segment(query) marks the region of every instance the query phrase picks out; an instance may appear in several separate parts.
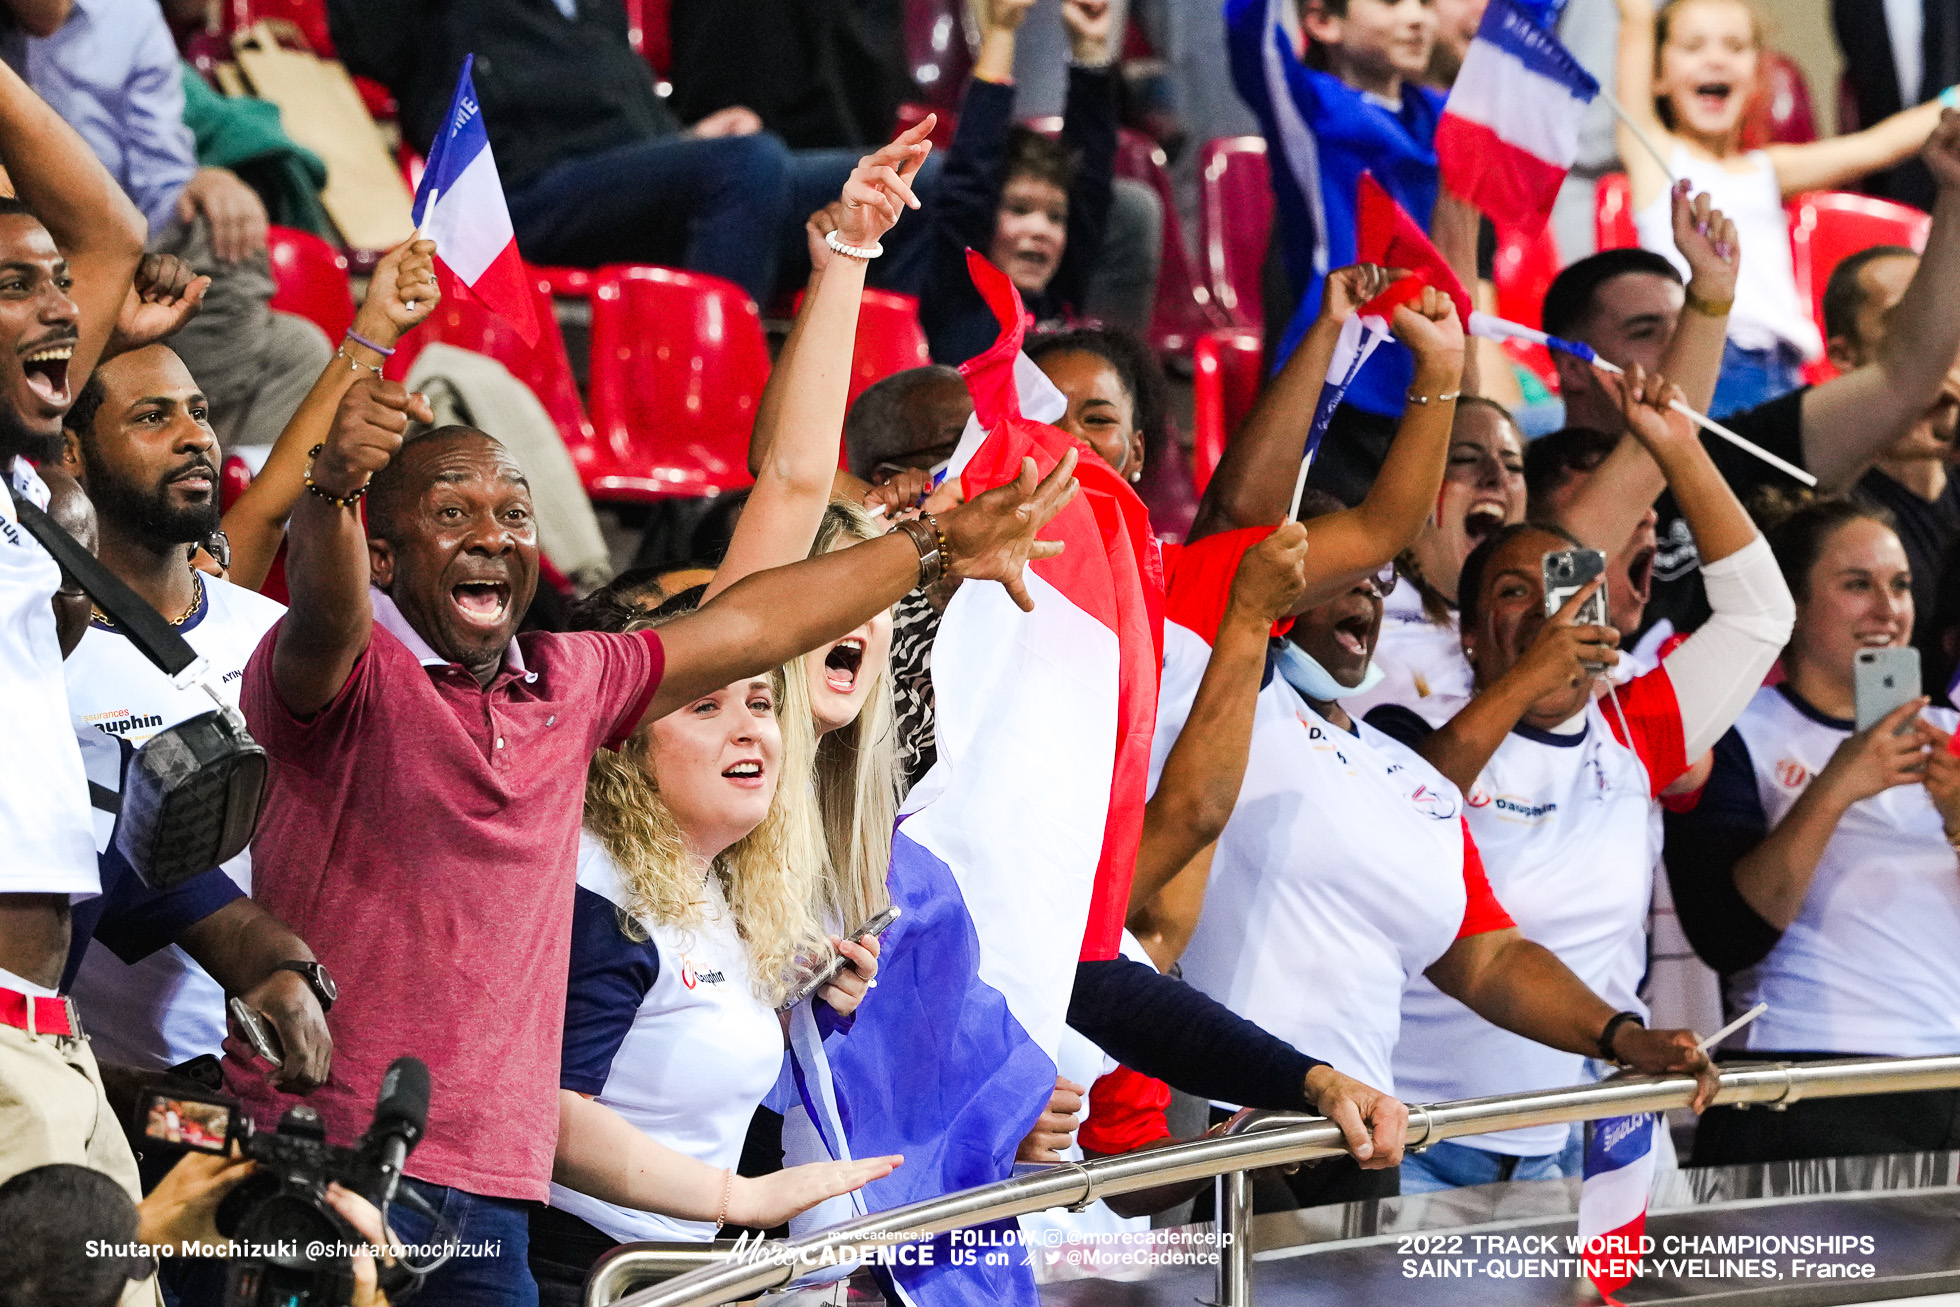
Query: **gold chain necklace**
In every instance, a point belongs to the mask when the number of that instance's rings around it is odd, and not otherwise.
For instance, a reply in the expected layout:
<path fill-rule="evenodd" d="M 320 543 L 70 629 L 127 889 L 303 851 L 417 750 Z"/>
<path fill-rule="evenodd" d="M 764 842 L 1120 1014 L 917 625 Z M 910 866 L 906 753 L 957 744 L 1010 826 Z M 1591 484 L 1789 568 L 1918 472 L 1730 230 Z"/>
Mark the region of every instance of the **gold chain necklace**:
<path fill-rule="evenodd" d="M 194 586 L 194 595 L 190 604 L 182 615 L 174 619 L 166 619 L 170 625 L 181 627 L 199 613 L 205 603 L 205 587 L 200 570 L 193 565 L 190 570 Z M 92 620 L 115 629 L 118 624 L 97 606 L 92 605 Z"/>

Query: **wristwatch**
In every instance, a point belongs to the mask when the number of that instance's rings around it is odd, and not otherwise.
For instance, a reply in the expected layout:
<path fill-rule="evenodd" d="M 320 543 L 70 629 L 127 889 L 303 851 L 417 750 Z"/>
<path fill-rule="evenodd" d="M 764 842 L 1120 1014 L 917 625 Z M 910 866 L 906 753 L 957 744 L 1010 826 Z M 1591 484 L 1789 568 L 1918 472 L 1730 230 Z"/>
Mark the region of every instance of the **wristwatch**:
<path fill-rule="evenodd" d="M 338 997 L 337 986 L 326 968 L 316 961 L 302 961 L 294 960 L 280 963 L 273 969 L 295 972 L 303 978 L 318 1000 L 323 1014 L 329 1011 Z"/>

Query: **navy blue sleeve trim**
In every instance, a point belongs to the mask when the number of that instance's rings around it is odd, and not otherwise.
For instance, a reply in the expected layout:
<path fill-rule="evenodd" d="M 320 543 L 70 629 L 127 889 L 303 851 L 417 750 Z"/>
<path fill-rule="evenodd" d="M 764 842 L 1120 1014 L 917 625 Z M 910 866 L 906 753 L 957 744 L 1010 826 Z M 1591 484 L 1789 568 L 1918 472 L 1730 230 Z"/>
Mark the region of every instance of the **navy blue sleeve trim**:
<path fill-rule="evenodd" d="M 1436 729 L 1418 714 L 1401 704 L 1386 703 L 1379 705 L 1364 716 L 1364 720 L 1371 726 L 1412 749 L 1418 749 Z"/>
<path fill-rule="evenodd" d="M 622 929 L 618 908 L 604 897 L 580 886 L 576 891 L 560 1080 L 562 1088 L 585 1094 L 602 1093 L 617 1054 L 659 972 L 659 954 L 652 940 L 631 940 Z"/>
<path fill-rule="evenodd" d="M 98 860 L 102 870 L 105 902 L 92 934 L 126 963 L 134 964 L 176 941 L 184 931 L 245 895 L 223 870 L 214 868 L 168 890 L 152 890 L 129 867 L 113 844 Z"/>
<path fill-rule="evenodd" d="M 1078 963 L 1067 1023 L 1124 1065 L 1193 1095 L 1274 1110 L 1310 1110 L 1305 1095 L 1305 1075 L 1322 1062 L 1306 1055 L 1187 984 L 1127 958 Z"/>
<path fill-rule="evenodd" d="M 1664 860 L 1678 920 L 1696 955 L 1716 971 L 1729 975 L 1755 965 L 1774 948 L 1783 933 L 1765 920 L 1743 899 L 1734 882 L 1734 866 L 1764 840 L 1770 827 L 1761 803 L 1752 759 L 1738 732 L 1732 729 L 1717 742 L 1710 776 L 1692 812 L 1665 812 Z"/>

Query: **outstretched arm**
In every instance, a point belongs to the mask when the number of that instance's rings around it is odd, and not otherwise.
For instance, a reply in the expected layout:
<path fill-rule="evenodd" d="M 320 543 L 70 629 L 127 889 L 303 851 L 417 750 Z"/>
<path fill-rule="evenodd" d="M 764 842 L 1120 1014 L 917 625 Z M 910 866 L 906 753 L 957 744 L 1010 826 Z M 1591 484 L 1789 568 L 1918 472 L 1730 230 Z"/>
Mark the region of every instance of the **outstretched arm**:
<path fill-rule="evenodd" d="M 757 482 L 725 555 L 706 591 L 704 603 L 750 573 L 805 558 L 820 525 L 837 470 L 837 448 L 846 410 L 854 343 L 866 269 L 865 260 L 833 253 L 814 233 L 819 215 L 843 244 L 864 248 L 878 243 L 897 221 L 904 206 L 919 207 L 908 183 L 928 154 L 935 117 L 930 115 L 880 150 L 861 159 L 845 185 L 840 203 L 811 218 L 813 273 L 805 299 L 760 400 L 748 461 Z"/>
<path fill-rule="evenodd" d="M 376 268 L 349 338 L 343 341 L 280 435 L 258 476 L 224 515 L 222 525 L 232 546 L 231 581 L 251 589 L 261 587 L 286 536 L 287 522 L 304 490 L 304 480 L 311 448 L 325 439 L 340 403 L 358 379 L 372 376 L 388 357 L 351 338 L 354 333 L 388 349 L 431 314 L 441 299 L 433 268 L 434 242 L 412 238 L 389 253 Z"/>
<path fill-rule="evenodd" d="M 1805 191 L 1842 188 L 1846 184 L 1906 161 L 1925 145 L 1928 137 L 1938 124 L 1944 107 L 1938 99 L 1901 111 L 1862 131 L 1803 143 L 1766 146 L 1783 196 L 1787 198 Z"/>
<path fill-rule="evenodd" d="M 1615 73 L 1617 97 L 1628 118 L 1664 152 L 1674 140 L 1654 109 L 1653 80 L 1656 51 L 1656 15 L 1653 0 L 1618 0 L 1620 20 Z M 1629 179 L 1635 205 L 1645 208 L 1670 185 L 1668 171 L 1648 152 L 1639 135 L 1624 120 L 1616 123 L 1616 147 Z"/>
<path fill-rule="evenodd" d="M 1812 389 L 1802 399 L 1802 444 L 1805 466 L 1819 478 L 1819 493 L 1834 493 L 1852 486 L 1878 455 L 1922 417 L 1937 397 L 1960 348 L 1960 297 L 1952 291 L 1960 282 L 1960 112 L 1945 111 L 1921 155 L 1939 186 L 1931 227 L 1921 262 L 1903 296 L 1888 314 L 1888 326 L 1874 361 Z"/>
<path fill-rule="evenodd" d="M 68 293 L 79 311 L 78 336 L 67 374 L 71 390 L 78 392 L 99 358 L 122 309 L 147 236 L 147 222 L 80 136 L 9 67 L 0 68 L 0 160 L 19 198 L 32 209 L 66 260 L 73 284 Z"/>

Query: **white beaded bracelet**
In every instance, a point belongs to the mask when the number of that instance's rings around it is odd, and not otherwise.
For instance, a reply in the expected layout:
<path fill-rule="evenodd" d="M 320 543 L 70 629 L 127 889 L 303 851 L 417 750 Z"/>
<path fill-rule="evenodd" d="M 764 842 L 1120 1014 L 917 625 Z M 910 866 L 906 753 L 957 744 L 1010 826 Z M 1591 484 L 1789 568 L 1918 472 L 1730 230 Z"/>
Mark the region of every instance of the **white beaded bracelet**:
<path fill-rule="evenodd" d="M 881 242 L 867 247 L 852 246 L 843 242 L 834 231 L 826 233 L 825 240 L 829 248 L 839 254 L 866 261 L 879 257 L 884 252 Z"/>

